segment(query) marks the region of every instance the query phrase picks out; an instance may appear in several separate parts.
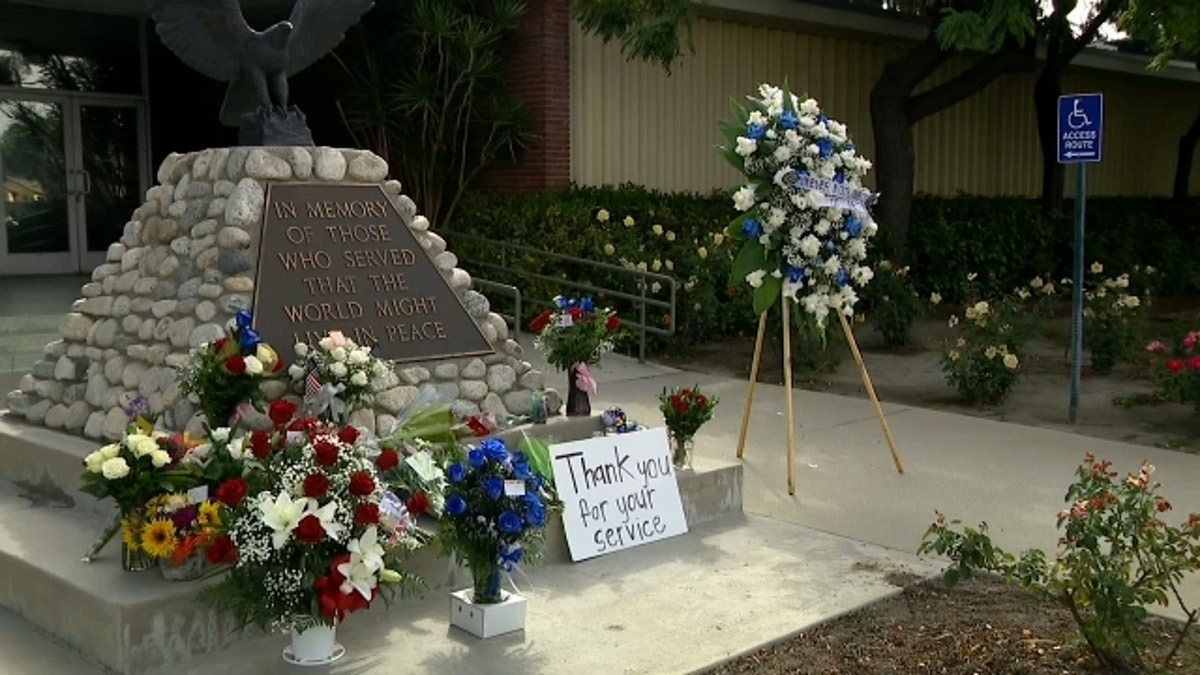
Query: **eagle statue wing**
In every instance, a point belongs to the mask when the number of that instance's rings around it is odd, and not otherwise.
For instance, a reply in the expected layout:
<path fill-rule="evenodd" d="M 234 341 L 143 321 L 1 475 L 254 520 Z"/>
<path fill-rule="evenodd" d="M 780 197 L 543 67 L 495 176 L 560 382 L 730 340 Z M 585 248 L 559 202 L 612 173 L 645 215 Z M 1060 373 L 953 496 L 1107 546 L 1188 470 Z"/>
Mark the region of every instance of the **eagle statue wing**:
<path fill-rule="evenodd" d="M 230 82 L 239 79 L 242 62 L 242 48 L 256 34 L 245 21 L 238 0 L 152 0 L 150 4 L 151 14 L 156 26 L 156 31 L 165 45 L 190 67 L 213 79 Z"/>
<path fill-rule="evenodd" d="M 297 0 L 293 8 L 290 19 L 294 27 L 289 40 L 289 59 L 285 73 L 290 77 L 307 68 L 334 49 L 343 39 L 346 30 L 358 22 L 374 5 L 373 0 Z"/>

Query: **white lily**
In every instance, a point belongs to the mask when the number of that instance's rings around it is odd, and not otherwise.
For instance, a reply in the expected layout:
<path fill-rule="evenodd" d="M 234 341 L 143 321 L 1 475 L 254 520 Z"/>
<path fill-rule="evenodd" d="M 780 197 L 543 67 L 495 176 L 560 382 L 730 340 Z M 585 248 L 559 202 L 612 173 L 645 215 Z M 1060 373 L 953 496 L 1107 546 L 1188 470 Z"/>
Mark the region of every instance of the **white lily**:
<path fill-rule="evenodd" d="M 305 514 L 307 500 L 303 498 L 294 500 L 284 491 L 275 497 L 275 501 L 265 500 L 259 505 L 261 521 L 273 530 L 272 541 L 273 547 L 277 550 L 283 547 L 291 533 Z"/>
<path fill-rule="evenodd" d="M 427 451 L 421 451 L 406 458 L 406 464 L 413 469 L 421 480 L 427 483 L 431 483 L 440 480 L 444 475 L 443 471 L 434 461 L 431 454 Z"/>
<path fill-rule="evenodd" d="M 317 518 L 330 539 L 336 540 L 341 536 L 345 529 L 343 525 L 335 520 L 338 505 L 336 501 L 331 501 L 322 507 L 318 507 L 318 501 L 309 497 L 303 516 L 313 515 Z"/>
<path fill-rule="evenodd" d="M 366 600 L 372 600 L 373 590 L 377 585 L 378 581 L 376 573 L 363 559 L 352 553 L 350 561 L 338 565 L 337 570 L 345 579 L 339 589 L 343 593 L 348 595 L 353 592 L 357 592 Z"/>
<path fill-rule="evenodd" d="M 370 525 L 359 538 L 351 540 L 347 545 L 347 549 L 351 554 L 351 560 L 359 559 L 374 572 L 383 568 L 383 561 L 384 549 L 378 540 L 378 531 L 376 525 Z"/>

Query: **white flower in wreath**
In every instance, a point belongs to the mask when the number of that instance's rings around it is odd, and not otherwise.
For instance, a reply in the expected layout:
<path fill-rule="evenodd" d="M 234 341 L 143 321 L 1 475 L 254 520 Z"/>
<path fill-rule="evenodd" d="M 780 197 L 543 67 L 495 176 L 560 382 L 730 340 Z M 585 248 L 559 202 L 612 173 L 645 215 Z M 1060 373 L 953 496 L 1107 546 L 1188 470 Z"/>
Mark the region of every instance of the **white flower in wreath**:
<path fill-rule="evenodd" d="M 778 146 L 773 154 L 775 160 L 781 163 L 785 163 L 790 160 L 794 153 L 793 149 L 784 144 Z"/>
<path fill-rule="evenodd" d="M 766 127 L 769 121 L 768 118 L 759 111 L 755 110 L 750 113 L 748 119 L 748 124 L 757 126 Z"/>
<path fill-rule="evenodd" d="M 816 256 L 820 249 L 820 240 L 811 234 L 804 237 L 800 242 L 800 252 L 807 258 L 812 258 Z"/>
<path fill-rule="evenodd" d="M 870 282 L 875 276 L 873 271 L 870 267 L 864 266 L 856 266 L 851 273 L 851 277 L 854 283 L 858 285 L 864 285 Z"/>
<path fill-rule="evenodd" d="M 819 104 L 814 98 L 808 98 L 801 102 L 799 107 L 800 111 L 803 115 L 815 116 L 820 113 Z"/>
<path fill-rule="evenodd" d="M 758 145 L 757 141 L 744 137 L 739 137 L 737 140 L 737 144 L 736 153 L 744 157 L 748 157 L 752 155 L 757 151 Z"/>
<path fill-rule="evenodd" d="M 746 280 L 752 288 L 758 288 L 762 286 L 766 273 L 764 270 L 756 270 L 746 275 Z"/>
<path fill-rule="evenodd" d="M 755 195 L 755 191 L 754 187 L 749 185 L 741 188 L 733 194 L 734 207 L 739 211 L 746 211 L 754 207 L 756 202 Z"/>
<path fill-rule="evenodd" d="M 831 163 L 825 163 L 817 168 L 817 173 L 820 178 L 827 180 L 833 179 L 836 174 L 836 167 Z M 819 205 L 819 200 L 814 206 Z"/>
<path fill-rule="evenodd" d="M 766 224 L 772 231 L 781 226 L 786 222 L 787 215 L 785 211 L 776 207 L 772 207 L 766 220 Z"/>

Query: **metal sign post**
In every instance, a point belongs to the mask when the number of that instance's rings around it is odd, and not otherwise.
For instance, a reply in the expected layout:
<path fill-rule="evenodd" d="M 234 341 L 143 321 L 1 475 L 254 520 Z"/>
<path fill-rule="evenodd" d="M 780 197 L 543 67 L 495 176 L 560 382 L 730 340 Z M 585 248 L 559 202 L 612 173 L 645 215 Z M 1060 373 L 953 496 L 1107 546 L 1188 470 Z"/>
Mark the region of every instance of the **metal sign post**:
<path fill-rule="evenodd" d="M 1059 98 L 1058 119 L 1058 162 L 1062 164 L 1075 164 L 1077 168 L 1074 233 L 1071 387 L 1069 409 L 1070 424 L 1078 424 L 1083 344 L 1084 252 L 1087 185 L 1087 164 L 1102 161 L 1103 117 L 1103 94 L 1067 94 Z"/>

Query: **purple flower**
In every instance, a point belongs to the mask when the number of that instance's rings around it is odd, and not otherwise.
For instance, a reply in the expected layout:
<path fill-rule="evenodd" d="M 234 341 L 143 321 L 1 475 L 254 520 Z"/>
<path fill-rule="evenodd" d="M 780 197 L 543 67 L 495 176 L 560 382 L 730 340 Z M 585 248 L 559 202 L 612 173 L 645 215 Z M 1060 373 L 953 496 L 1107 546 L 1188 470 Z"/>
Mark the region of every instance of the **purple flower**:
<path fill-rule="evenodd" d="M 198 509 L 194 506 L 188 506 L 173 513 L 171 518 L 176 529 L 180 531 L 186 530 L 193 526 L 198 516 Z"/>

